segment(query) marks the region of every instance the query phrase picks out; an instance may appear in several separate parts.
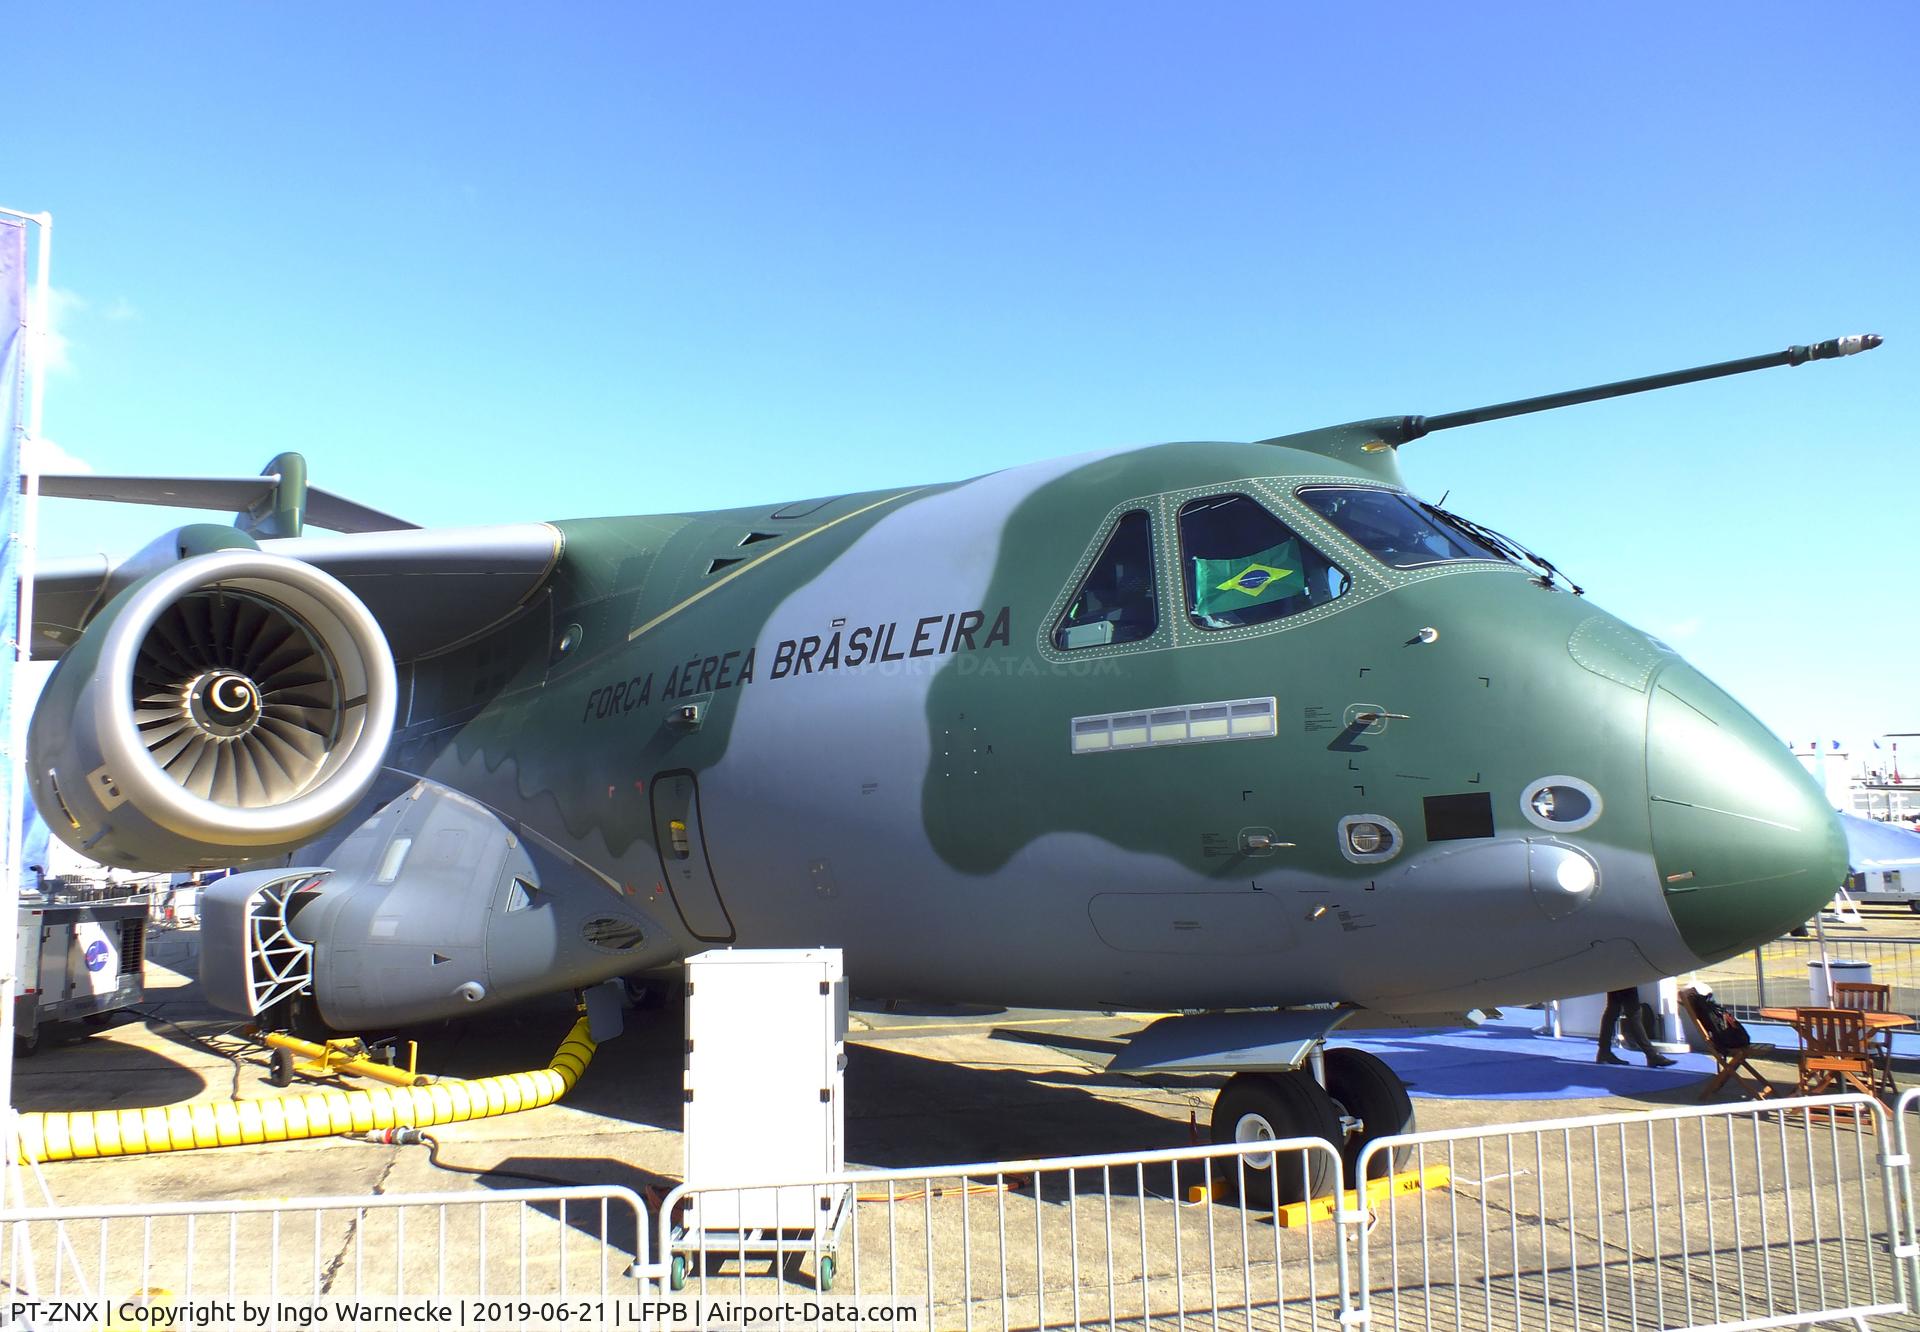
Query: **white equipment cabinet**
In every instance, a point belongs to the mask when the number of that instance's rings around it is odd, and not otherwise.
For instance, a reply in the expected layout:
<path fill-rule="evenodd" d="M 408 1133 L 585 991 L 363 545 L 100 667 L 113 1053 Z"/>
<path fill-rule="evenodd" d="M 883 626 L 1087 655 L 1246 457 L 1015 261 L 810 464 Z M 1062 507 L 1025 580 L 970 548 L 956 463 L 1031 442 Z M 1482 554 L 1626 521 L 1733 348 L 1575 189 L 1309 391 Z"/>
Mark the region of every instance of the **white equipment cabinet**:
<path fill-rule="evenodd" d="M 714 1252 L 824 1254 L 832 1251 L 851 1191 L 807 1182 L 844 1170 L 844 1076 L 848 999 L 839 949 L 719 949 L 688 958 L 683 1123 L 685 1184 L 701 1191 L 686 1216 L 682 1235 L 693 1249 L 699 1234 Z M 832 1271 L 829 1260 L 821 1263 L 824 1289 Z"/>
<path fill-rule="evenodd" d="M 1638 987 L 1641 1002 L 1653 1008 L 1654 1018 L 1647 1034 L 1657 1048 L 1668 1054 L 1682 1053 L 1688 1050 L 1679 1004 L 1677 979 L 1669 977 Z M 1553 1002 L 1548 1017 L 1548 1025 L 1540 1034 L 1597 1039 L 1600 1023 L 1607 1005 L 1607 994 L 1601 993 L 1564 998 Z M 1617 1032 L 1615 1037 L 1625 1043 Z"/>

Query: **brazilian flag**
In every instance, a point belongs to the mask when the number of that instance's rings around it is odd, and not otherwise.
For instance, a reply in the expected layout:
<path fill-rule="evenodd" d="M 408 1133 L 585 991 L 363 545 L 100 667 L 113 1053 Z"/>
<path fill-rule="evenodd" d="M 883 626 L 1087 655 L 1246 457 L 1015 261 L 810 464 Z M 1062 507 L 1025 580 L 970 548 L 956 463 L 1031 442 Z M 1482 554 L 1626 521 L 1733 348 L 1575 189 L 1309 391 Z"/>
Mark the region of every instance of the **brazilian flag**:
<path fill-rule="evenodd" d="M 1302 595 L 1307 587 L 1298 542 L 1290 539 L 1281 544 L 1250 555 L 1225 559 L 1194 558 L 1195 614 L 1213 617 Z"/>

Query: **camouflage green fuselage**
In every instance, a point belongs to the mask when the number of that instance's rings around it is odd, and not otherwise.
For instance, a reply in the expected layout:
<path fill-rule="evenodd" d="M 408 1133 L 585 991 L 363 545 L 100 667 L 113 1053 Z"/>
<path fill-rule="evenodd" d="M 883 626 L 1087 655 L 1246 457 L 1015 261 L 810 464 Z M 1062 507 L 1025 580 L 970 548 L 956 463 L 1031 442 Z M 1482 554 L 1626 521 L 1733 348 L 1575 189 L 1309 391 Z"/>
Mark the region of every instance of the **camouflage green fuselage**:
<path fill-rule="evenodd" d="M 1358 427 L 1341 447 L 1182 443 L 1038 464 L 962 483 L 765 509 L 563 522 L 564 554 L 539 599 L 504 630 L 412 666 L 390 768 L 457 787 L 573 857 L 645 924 L 634 967 L 656 968 L 713 944 L 841 947 L 858 992 L 1087 1008 L 1206 1008 L 1349 1001 L 1401 1013 L 1592 991 L 1690 969 L 1800 922 L 1832 887 L 1837 830 L 1811 784 L 1759 724 L 1660 644 L 1512 562 L 1470 559 L 1399 571 L 1372 557 L 1296 496 L 1310 482 L 1398 485 L 1391 453 L 1361 453 Z M 1175 515 L 1191 499 L 1233 493 L 1251 497 L 1346 571 L 1346 592 L 1322 606 L 1246 628 L 1205 628 L 1186 612 Z M 1157 628 L 1140 640 L 1062 649 L 1054 632 L 1118 516 L 1139 509 L 1152 518 Z M 1598 819 L 1566 833 L 1527 815 L 1523 797 L 1550 775 L 1572 776 L 1602 796 Z M 1343 846 L 1342 821 L 1358 815 L 1399 830 L 1393 855 L 1370 862 Z M 1241 700 L 1265 710 L 1266 729 L 1205 733 L 1192 708 Z M 1141 741 L 1077 746 L 1075 719 L 1093 719 Z M 1553 866 L 1588 862 L 1597 882 L 1567 888 Z"/>

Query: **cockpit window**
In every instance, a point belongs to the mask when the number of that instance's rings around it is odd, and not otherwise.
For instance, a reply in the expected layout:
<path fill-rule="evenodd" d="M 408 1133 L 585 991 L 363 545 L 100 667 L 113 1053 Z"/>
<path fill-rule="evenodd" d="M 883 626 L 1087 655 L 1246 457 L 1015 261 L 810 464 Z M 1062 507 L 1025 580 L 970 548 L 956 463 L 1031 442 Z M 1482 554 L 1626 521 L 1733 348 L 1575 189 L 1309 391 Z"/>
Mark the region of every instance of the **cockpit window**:
<path fill-rule="evenodd" d="M 1188 611 L 1194 623 L 1206 629 L 1225 629 L 1259 624 L 1326 604 L 1345 593 L 1350 585 L 1348 575 L 1257 503 L 1244 495 L 1226 494 L 1193 501 L 1180 510 L 1179 523 Z"/>
<path fill-rule="evenodd" d="M 1056 629 L 1053 644 L 1061 650 L 1126 643 L 1150 637 L 1157 627 L 1150 516 L 1143 510 L 1134 510 L 1123 515 Z"/>
<path fill-rule="evenodd" d="M 1406 493 L 1369 487 L 1301 487 L 1297 497 L 1390 567 L 1404 569 L 1457 560 L 1492 560 L 1506 562 L 1509 556 L 1480 540 L 1463 526 L 1446 523 Z"/>

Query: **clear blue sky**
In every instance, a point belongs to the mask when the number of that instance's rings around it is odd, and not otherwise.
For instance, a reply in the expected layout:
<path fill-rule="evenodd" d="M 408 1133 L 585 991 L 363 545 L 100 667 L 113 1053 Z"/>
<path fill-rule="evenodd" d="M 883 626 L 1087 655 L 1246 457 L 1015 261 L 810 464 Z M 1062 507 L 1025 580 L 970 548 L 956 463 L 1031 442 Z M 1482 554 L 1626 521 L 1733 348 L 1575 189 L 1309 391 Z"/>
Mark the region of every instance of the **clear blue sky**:
<path fill-rule="evenodd" d="M 694 508 L 957 477 L 1087 448 L 1172 439 L 1245 439 L 1376 414 L 1441 411 L 1867 330 L 1889 336 L 1874 354 L 1434 436 L 1404 452 L 1414 488 L 1535 545 L 1614 611 L 1669 639 L 1789 740 L 1920 729 L 1920 518 L 1914 501 L 1920 12 L 1914 6 L 1175 5 L 966 3 L 962 5 L 39 5 L 9 12 L 10 126 L 0 150 L 0 204 L 53 212 L 66 365 L 49 382 L 47 436 L 97 471 L 255 472 L 280 448 L 305 452 L 317 483 L 435 525 Z M 52 503 L 43 512 L 47 555 L 136 546 L 164 516 Z"/>

